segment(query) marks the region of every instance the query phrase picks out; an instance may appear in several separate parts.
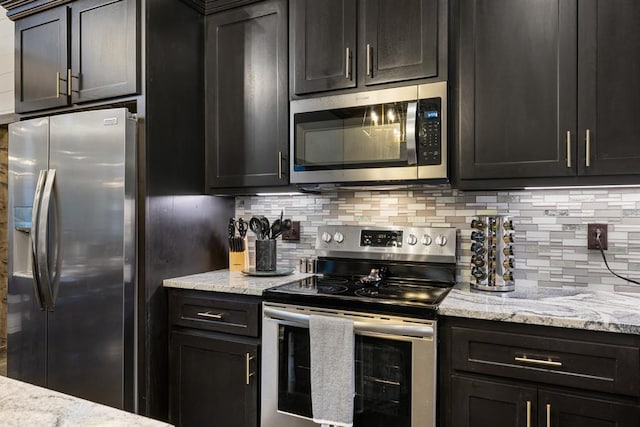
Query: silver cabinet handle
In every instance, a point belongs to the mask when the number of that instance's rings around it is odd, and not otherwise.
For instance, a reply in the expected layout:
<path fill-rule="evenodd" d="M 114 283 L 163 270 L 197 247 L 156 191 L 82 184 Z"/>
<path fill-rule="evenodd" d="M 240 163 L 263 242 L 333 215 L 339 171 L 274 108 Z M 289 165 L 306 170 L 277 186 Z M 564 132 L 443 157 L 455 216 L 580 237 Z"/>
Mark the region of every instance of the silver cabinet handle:
<path fill-rule="evenodd" d="M 219 313 L 215 314 L 209 311 L 205 311 L 207 312 L 199 312 L 198 311 L 197 316 L 209 318 L 218 319 L 222 319 L 224 315 L 224 313 Z"/>
<path fill-rule="evenodd" d="M 278 179 L 282 179 L 282 153 L 280 150 L 278 153 Z"/>
<path fill-rule="evenodd" d="M 514 359 L 515 361 L 520 362 L 540 365 L 549 366 L 554 366 L 558 367 L 562 366 L 562 362 L 556 361 L 554 361 L 550 359 L 545 360 L 543 359 L 535 359 L 529 358 L 525 355 L 526 356 L 515 356 Z"/>
<path fill-rule="evenodd" d="M 547 427 L 551 427 L 551 404 L 546 404 L 546 425 Z"/>
<path fill-rule="evenodd" d="M 61 93 L 60 84 L 60 72 L 56 72 L 56 98 L 60 98 Z"/>
<path fill-rule="evenodd" d="M 566 138 L 567 158 L 567 168 L 571 168 L 572 167 L 571 158 L 571 132 L 567 130 L 566 134 Z"/>
<path fill-rule="evenodd" d="M 32 215 L 30 236 L 30 240 L 32 256 L 32 268 L 34 292 L 40 310 L 44 310 L 44 306 L 42 301 L 42 297 L 39 278 L 38 259 L 38 224 L 41 201 L 41 196 L 46 176 L 46 171 L 41 169 L 37 182 L 32 205 Z"/>
<path fill-rule="evenodd" d="M 590 167 L 590 142 L 591 138 L 589 129 L 586 129 L 585 136 L 586 154 L 585 165 L 586 167 Z"/>
<path fill-rule="evenodd" d="M 371 45 L 367 43 L 366 48 L 366 60 L 367 76 L 371 76 L 372 74 L 372 60 L 371 55 L 372 57 L 371 49 Z"/>
<path fill-rule="evenodd" d="M 526 417 L 526 425 L 527 427 L 531 427 L 531 401 L 527 401 L 526 404 L 526 412 L 527 410 Z"/>
<path fill-rule="evenodd" d="M 350 80 L 351 76 L 351 55 L 350 48 L 348 47 L 346 48 L 345 57 L 345 78 Z"/>
<path fill-rule="evenodd" d="M 417 143 L 416 126 L 417 106 L 417 102 L 409 102 L 407 108 L 405 138 L 406 138 L 407 156 L 407 165 L 417 165 Z"/>
<path fill-rule="evenodd" d="M 254 376 L 256 372 L 251 372 L 250 369 L 250 361 L 254 359 L 255 358 L 249 354 L 251 353 L 247 353 L 245 354 L 246 366 L 246 385 L 250 385 L 250 377 Z"/>

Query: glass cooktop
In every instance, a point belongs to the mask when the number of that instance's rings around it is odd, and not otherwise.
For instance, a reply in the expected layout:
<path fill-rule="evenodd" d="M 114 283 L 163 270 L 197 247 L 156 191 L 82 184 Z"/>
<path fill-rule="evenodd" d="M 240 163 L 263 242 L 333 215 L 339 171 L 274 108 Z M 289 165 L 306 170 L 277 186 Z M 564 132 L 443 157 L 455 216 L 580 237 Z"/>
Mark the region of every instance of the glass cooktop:
<path fill-rule="evenodd" d="M 425 318 L 434 318 L 437 306 L 445 297 L 451 286 L 445 283 L 423 282 L 416 280 L 388 279 L 373 283 L 366 283 L 357 278 L 350 278 L 319 276 L 313 276 L 297 281 L 268 289 L 262 294 L 266 301 L 331 308 L 349 309 L 355 311 L 369 311 L 379 313 L 404 314 L 410 314 Z"/>

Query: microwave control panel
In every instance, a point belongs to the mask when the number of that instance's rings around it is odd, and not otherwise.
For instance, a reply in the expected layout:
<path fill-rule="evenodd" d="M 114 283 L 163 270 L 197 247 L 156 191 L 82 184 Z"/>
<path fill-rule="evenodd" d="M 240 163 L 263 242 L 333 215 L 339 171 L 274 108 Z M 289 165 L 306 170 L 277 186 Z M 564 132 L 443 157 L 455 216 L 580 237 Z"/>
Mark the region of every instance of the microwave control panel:
<path fill-rule="evenodd" d="M 441 98 L 432 98 L 420 100 L 418 106 L 418 118 L 417 122 L 418 142 L 417 153 L 418 151 L 418 165 L 439 165 L 442 163 L 441 130 Z"/>

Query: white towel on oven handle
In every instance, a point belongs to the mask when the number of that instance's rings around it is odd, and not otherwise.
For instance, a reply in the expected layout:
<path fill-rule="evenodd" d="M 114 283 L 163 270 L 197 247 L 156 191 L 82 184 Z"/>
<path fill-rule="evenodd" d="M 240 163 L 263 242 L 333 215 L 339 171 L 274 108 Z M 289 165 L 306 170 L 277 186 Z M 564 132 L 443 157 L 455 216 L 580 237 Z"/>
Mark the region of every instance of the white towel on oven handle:
<path fill-rule="evenodd" d="M 342 318 L 316 315 L 309 315 L 310 352 L 310 375 L 313 421 L 323 426 L 348 427 L 353 427 L 353 420 L 355 389 L 355 346 L 354 325 L 352 320 Z"/>

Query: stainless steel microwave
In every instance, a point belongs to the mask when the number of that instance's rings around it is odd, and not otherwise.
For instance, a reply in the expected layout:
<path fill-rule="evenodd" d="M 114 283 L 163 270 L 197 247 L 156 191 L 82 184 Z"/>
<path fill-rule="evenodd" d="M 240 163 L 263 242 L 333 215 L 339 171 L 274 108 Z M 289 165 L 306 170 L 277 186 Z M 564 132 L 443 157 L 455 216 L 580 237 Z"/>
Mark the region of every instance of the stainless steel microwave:
<path fill-rule="evenodd" d="M 447 82 L 426 84 L 292 101 L 290 105 L 290 151 L 292 160 L 290 164 L 290 179 L 293 184 L 354 183 L 390 183 L 421 180 L 447 181 Z"/>

